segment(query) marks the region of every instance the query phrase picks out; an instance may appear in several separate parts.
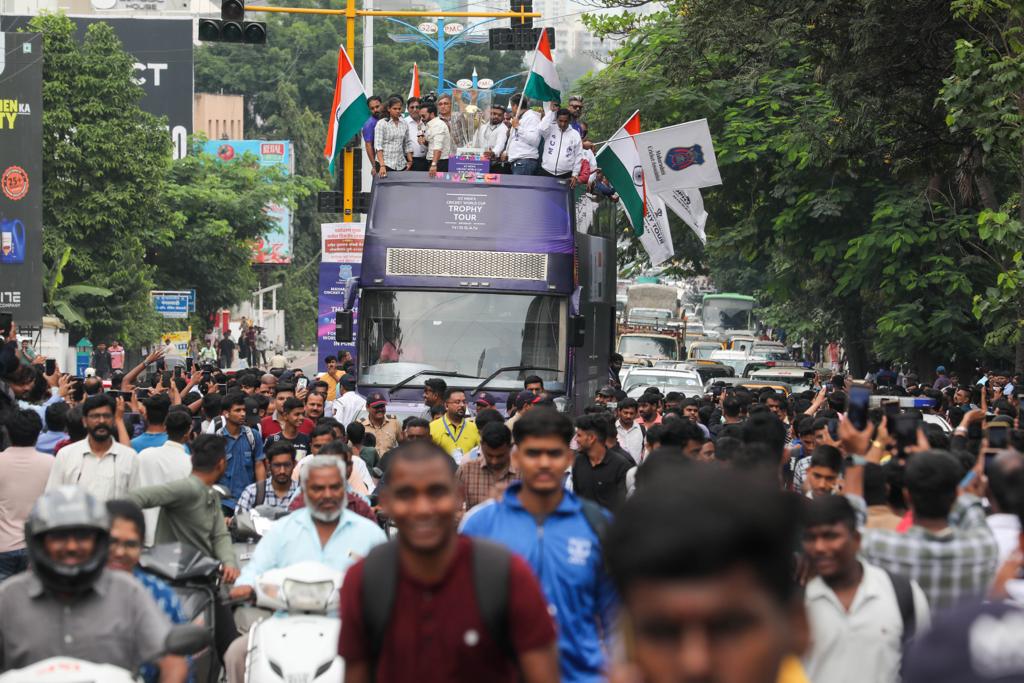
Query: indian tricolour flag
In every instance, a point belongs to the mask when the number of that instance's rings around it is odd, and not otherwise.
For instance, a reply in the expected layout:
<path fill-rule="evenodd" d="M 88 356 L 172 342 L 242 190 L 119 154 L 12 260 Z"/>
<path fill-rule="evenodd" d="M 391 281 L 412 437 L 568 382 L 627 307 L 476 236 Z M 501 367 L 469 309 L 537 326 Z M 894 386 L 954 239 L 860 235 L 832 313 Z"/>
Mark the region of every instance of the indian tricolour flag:
<path fill-rule="evenodd" d="M 345 144 L 353 135 L 357 134 L 370 116 L 370 112 L 366 95 L 360 80 L 345 49 L 342 45 L 339 49 L 336 84 L 324 153 L 329 162 L 331 174 L 335 172 L 336 162 L 341 155 Z"/>
<path fill-rule="evenodd" d="M 419 77 L 418 64 L 414 62 L 411 86 L 407 98 L 407 100 L 414 97 L 419 98 L 420 96 L 420 81 Z"/>
<path fill-rule="evenodd" d="M 632 136 L 641 132 L 639 111 L 636 111 L 616 132 L 596 155 L 599 168 L 618 194 L 624 210 L 633 228 L 634 234 L 639 237 L 644 231 L 644 222 L 646 197 L 643 174 L 638 149 Z"/>
<path fill-rule="evenodd" d="M 546 29 L 541 29 L 534 57 L 533 64 L 523 91 L 527 97 L 544 102 L 561 102 L 561 84 L 553 60 L 552 53 Z"/>

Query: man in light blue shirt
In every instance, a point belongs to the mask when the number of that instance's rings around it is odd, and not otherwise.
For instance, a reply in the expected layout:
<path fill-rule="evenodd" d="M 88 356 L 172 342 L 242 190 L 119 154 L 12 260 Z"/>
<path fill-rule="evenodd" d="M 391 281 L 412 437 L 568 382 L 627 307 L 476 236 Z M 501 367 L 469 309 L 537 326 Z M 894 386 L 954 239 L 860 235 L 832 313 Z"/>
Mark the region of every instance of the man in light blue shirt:
<path fill-rule="evenodd" d="M 308 456 L 299 478 L 307 507 L 295 511 L 275 523 L 257 545 L 252 558 L 239 577 L 231 594 L 232 598 L 251 596 L 257 578 L 267 571 L 305 561 L 319 562 L 339 571 L 345 571 L 349 566 L 368 554 L 373 547 L 386 541 L 386 536 L 377 524 L 355 514 L 345 514 L 345 468 L 343 460 L 334 456 Z"/>
<path fill-rule="evenodd" d="M 375 546 L 386 542 L 386 536 L 379 526 L 357 514 L 345 513 L 346 499 L 345 491 L 346 477 L 344 460 L 332 455 L 314 455 L 304 459 L 305 464 L 300 474 L 300 482 L 306 505 L 274 523 L 257 545 L 252 558 L 239 577 L 230 593 L 232 599 L 254 596 L 254 584 L 259 576 L 270 570 L 306 561 L 314 561 L 343 572 L 368 553 Z M 245 680 L 245 664 L 248 639 L 244 636 L 236 639 L 225 653 L 224 664 L 229 683 L 240 683 Z"/>

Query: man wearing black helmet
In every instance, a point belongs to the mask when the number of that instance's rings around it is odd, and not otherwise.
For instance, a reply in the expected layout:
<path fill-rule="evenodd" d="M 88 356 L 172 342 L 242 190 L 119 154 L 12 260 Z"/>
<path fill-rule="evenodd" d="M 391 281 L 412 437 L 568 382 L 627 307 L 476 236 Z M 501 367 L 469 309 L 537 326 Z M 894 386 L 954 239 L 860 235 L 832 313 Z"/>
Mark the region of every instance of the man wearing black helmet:
<path fill-rule="evenodd" d="M 103 504 L 76 486 L 53 489 L 40 497 L 24 525 L 30 570 L 0 584 L 0 671 L 21 668 L 51 657 L 62 656 L 117 666 L 134 673 L 143 662 L 156 660 L 164 650 L 164 644 L 171 625 L 144 587 L 127 574 L 106 569 L 109 541 L 109 516 Z"/>

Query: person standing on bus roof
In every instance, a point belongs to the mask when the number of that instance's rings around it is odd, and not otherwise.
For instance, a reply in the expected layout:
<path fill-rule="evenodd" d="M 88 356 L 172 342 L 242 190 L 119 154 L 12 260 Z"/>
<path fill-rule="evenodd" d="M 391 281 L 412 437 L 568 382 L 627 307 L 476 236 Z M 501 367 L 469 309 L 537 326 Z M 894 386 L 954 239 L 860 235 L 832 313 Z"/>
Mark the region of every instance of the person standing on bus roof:
<path fill-rule="evenodd" d="M 538 164 L 538 146 L 542 137 L 540 129 L 541 121 L 541 114 L 529 109 L 529 99 L 523 94 L 513 95 L 511 102 L 511 107 L 513 116 L 510 123 L 511 129 L 506 150 L 505 157 L 510 162 L 513 175 L 535 175 Z"/>
<path fill-rule="evenodd" d="M 570 110 L 559 108 L 557 103 L 551 103 L 551 110 L 540 125 L 540 132 L 544 138 L 544 148 L 539 175 L 569 180 L 569 187 L 574 188 L 578 180 L 582 163 L 582 139 L 579 133 L 569 125 L 572 118 Z"/>
<path fill-rule="evenodd" d="M 426 134 L 422 142 L 427 146 L 427 157 L 430 162 L 429 171 L 431 177 L 435 176 L 437 172 L 447 173 L 448 169 L 449 150 L 451 143 L 451 134 L 447 125 L 437 117 L 437 106 L 432 101 L 420 106 L 422 118 L 426 123 Z"/>

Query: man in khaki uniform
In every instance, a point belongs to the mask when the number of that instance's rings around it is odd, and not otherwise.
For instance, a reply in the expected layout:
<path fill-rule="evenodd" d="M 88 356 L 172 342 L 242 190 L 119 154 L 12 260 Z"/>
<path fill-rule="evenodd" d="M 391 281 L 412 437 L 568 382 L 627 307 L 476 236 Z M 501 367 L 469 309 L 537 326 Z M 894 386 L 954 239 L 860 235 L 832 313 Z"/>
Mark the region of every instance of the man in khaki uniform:
<path fill-rule="evenodd" d="M 367 401 L 368 416 L 359 421 L 364 426 L 368 434 L 372 433 L 376 439 L 376 446 L 377 452 L 382 454 L 392 449 L 403 439 L 399 420 L 395 416 L 386 414 L 387 403 L 383 393 L 375 392 L 369 395 Z"/>

